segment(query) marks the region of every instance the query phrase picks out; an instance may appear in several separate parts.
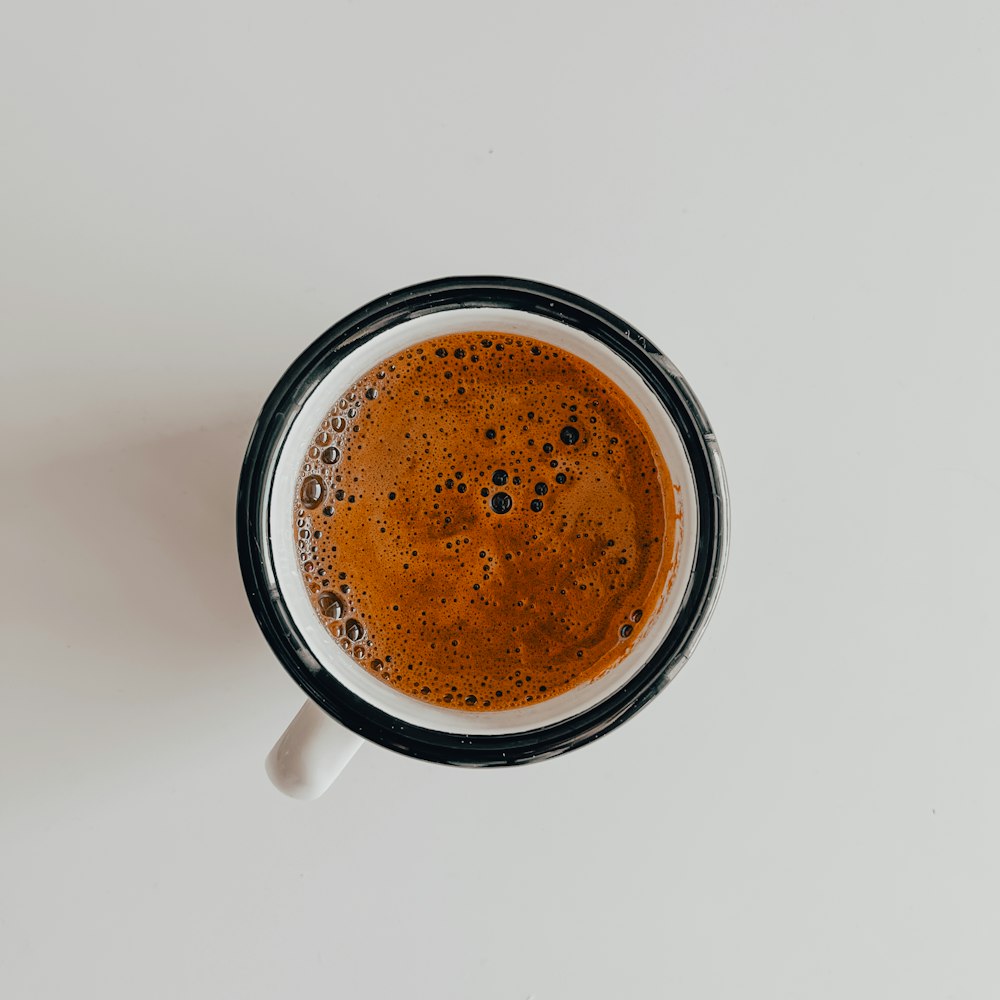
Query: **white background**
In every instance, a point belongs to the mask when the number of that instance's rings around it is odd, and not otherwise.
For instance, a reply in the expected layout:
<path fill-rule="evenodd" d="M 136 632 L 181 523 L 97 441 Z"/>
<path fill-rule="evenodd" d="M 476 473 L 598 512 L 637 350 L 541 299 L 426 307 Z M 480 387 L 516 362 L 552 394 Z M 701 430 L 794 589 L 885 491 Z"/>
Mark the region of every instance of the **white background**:
<path fill-rule="evenodd" d="M 997 992 L 1000 807 L 998 803 L 997 475 L 1000 14 L 994 2 L 714 2 L 650 4 L 231 3 L 24 3 L 7 9 L 0 55 L 2 210 L 0 852 L 0 994 L 13 998 L 424 997 L 487 1000 L 642 998 L 982 998 Z M 729 466 L 734 538 L 727 587 L 696 657 L 666 694 L 620 731 L 556 762 L 483 773 L 421 764 L 366 745 L 330 795 L 310 806 L 284 799 L 266 783 L 261 760 L 301 700 L 256 629 L 237 574 L 233 522 L 235 482 L 256 411 L 286 365 L 336 318 L 380 293 L 430 276 L 510 273 L 565 285 L 619 312 L 661 346 L 685 372 L 712 417 Z"/>

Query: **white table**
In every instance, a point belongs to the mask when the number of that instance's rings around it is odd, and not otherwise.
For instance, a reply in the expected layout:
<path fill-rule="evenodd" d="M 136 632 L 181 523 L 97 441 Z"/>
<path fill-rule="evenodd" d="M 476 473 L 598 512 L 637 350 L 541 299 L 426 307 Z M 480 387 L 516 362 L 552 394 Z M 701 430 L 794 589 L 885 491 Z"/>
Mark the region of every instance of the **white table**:
<path fill-rule="evenodd" d="M 4 98 L 0 396 L 3 436 L 0 740 L 0 994 L 12 998 L 424 997 L 487 1000 L 643 998 L 983 998 L 997 990 L 998 792 L 997 518 L 998 320 L 1000 9 L 994 3 L 698 3 L 630 6 L 311 3 L 21 4 L 7 13 L 0 65 Z M 554 762 L 490 773 L 435 767 L 366 745 L 331 794 L 310 806 L 284 799 L 267 784 L 261 759 L 302 699 L 257 632 L 238 578 L 233 525 L 235 481 L 257 409 L 288 361 L 338 317 L 386 290 L 447 273 L 510 273 L 567 286 L 619 312 L 661 346 L 685 372 L 713 419 L 728 465 L 734 512 L 730 572 L 715 618 L 692 663 L 663 697 L 610 737 Z"/>

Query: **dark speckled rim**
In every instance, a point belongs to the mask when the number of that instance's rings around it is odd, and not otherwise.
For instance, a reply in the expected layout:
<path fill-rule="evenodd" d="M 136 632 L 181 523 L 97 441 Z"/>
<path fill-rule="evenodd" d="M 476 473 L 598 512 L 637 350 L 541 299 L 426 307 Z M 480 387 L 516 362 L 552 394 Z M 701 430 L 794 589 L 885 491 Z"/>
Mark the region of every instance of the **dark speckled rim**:
<path fill-rule="evenodd" d="M 590 301 L 559 288 L 521 279 L 502 277 L 450 277 L 411 286 L 375 300 L 337 323 L 305 350 L 282 377 L 263 406 L 250 440 L 241 473 L 237 501 L 238 550 L 246 591 L 257 621 L 278 659 L 300 687 L 330 715 L 361 736 L 397 752 L 435 762 L 469 766 L 516 764 L 554 756 L 588 743 L 625 721 L 659 693 L 687 661 L 714 606 L 724 571 L 728 542 L 728 500 L 722 462 L 713 432 L 698 401 L 676 368 L 653 344 L 618 317 Z M 357 346 L 402 321 L 435 312 L 468 307 L 508 308 L 554 319 L 602 342 L 637 371 L 665 408 L 677 428 L 691 464 L 698 512 L 698 535 L 691 576 L 673 626 L 648 661 L 629 682 L 595 706 L 571 718 L 543 727 L 507 735 L 461 735 L 412 725 L 386 713 L 351 692 L 319 664 L 296 627 L 278 589 L 268 535 L 268 504 L 280 448 L 304 401 L 327 373 Z"/>

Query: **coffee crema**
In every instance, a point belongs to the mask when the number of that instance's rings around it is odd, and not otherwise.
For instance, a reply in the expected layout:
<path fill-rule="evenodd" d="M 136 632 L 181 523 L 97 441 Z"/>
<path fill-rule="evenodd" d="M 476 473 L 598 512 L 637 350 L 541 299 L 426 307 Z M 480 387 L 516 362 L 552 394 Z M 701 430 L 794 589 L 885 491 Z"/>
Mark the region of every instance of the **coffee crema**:
<path fill-rule="evenodd" d="M 331 407 L 304 456 L 297 479 L 293 524 L 302 577 L 320 621 L 362 669 L 417 700 L 466 711 L 498 711 L 538 703 L 600 676 L 623 659 L 657 610 L 674 573 L 680 514 L 669 470 L 642 414 L 620 388 L 594 366 L 568 351 L 525 337 L 491 331 L 440 336 L 398 352 L 362 377 Z"/>

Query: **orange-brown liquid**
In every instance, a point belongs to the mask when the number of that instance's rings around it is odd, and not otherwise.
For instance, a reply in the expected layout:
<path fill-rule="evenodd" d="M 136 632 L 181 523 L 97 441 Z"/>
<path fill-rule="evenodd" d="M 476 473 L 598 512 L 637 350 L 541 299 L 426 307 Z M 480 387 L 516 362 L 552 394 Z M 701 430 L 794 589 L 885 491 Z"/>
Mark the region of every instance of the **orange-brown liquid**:
<path fill-rule="evenodd" d="M 365 375 L 330 409 L 301 464 L 293 520 L 303 577 L 319 618 L 360 667 L 412 697 L 443 706 L 474 711 L 517 708 L 553 697 L 602 674 L 621 660 L 653 615 L 671 576 L 678 516 L 670 474 L 643 416 L 617 386 L 597 369 L 569 352 L 523 337 L 485 331 L 439 337 L 402 351 Z"/>

